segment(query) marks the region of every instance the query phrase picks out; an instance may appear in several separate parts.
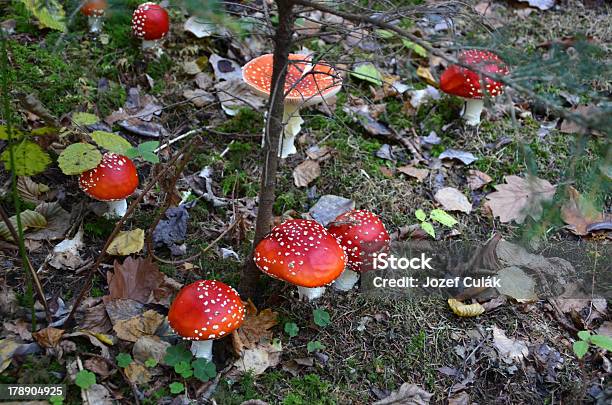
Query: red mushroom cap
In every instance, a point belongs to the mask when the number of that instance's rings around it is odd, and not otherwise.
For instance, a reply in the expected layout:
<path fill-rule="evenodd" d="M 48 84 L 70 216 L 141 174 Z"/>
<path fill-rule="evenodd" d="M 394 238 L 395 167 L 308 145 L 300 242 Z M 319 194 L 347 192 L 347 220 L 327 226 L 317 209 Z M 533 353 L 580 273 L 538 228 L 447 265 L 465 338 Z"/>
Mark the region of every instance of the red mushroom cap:
<path fill-rule="evenodd" d="M 342 80 L 333 67 L 321 60 L 313 66 L 311 62 L 312 57 L 308 55 L 296 54 L 289 54 L 289 59 L 284 90 L 286 95 L 285 103 L 313 105 L 336 94 L 341 89 Z M 267 97 L 271 94 L 271 84 L 273 68 L 273 54 L 265 54 L 250 61 L 242 68 L 243 80 L 256 92 Z"/>
<path fill-rule="evenodd" d="M 186 340 L 203 340 L 218 339 L 240 327 L 245 317 L 245 306 L 235 289 L 219 281 L 207 280 L 199 280 L 182 288 L 175 298 L 170 307 L 168 315 L 168 321 L 172 329 Z"/>
<path fill-rule="evenodd" d="M 110 201 L 123 200 L 132 194 L 139 184 L 137 171 L 135 166 L 129 158 L 110 152 L 106 152 L 103 156 L 101 163 L 95 168 L 82 173 L 79 178 L 79 184 L 81 188 L 86 194 L 95 199 L 101 201 Z"/>
<path fill-rule="evenodd" d="M 271 232 L 256 246 L 254 254 L 254 261 L 258 268 L 270 276 L 283 280 L 298 286 L 313 288 L 327 285 L 337 278 L 343 271 L 346 263 L 346 255 L 334 237 L 327 232 L 323 226 L 313 220 L 291 219 L 273 228 Z"/>
<path fill-rule="evenodd" d="M 86 16 L 99 17 L 103 15 L 107 7 L 107 3 L 106 0 L 89 0 L 82 6 L 80 10 L 82 14 Z"/>
<path fill-rule="evenodd" d="M 440 89 L 446 93 L 457 96 L 469 99 L 479 99 L 483 98 L 483 92 L 481 86 L 481 74 L 457 65 L 450 65 L 442 74 L 440 78 Z M 459 62 L 466 65 L 473 66 L 483 72 L 501 75 L 506 75 L 510 72 L 504 62 L 495 54 L 487 51 L 473 50 L 459 52 L 458 58 Z M 487 78 L 483 78 L 486 90 L 489 96 L 494 97 L 503 93 L 503 83 Z"/>
<path fill-rule="evenodd" d="M 134 11 L 132 19 L 132 28 L 133 32 L 136 36 L 145 40 L 157 40 L 165 37 L 169 30 L 169 17 L 167 11 L 157 3 L 147 2 L 138 6 L 138 8 Z"/>
<path fill-rule="evenodd" d="M 381 219 L 375 214 L 366 210 L 352 210 L 339 215 L 328 227 L 328 232 L 337 238 L 338 242 L 343 248 L 348 256 L 347 268 L 356 272 L 365 272 L 373 269 L 373 259 L 376 254 L 384 252 L 388 250 L 389 246 L 390 237 Z"/>

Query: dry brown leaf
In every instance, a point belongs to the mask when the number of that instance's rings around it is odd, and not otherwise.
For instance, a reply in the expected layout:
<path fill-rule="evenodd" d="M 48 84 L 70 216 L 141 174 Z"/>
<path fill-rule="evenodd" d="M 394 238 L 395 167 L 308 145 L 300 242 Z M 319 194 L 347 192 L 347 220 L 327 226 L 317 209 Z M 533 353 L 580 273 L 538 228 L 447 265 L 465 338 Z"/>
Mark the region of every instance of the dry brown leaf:
<path fill-rule="evenodd" d="M 51 327 L 48 327 L 37 332 L 32 333 L 33 338 L 35 339 L 38 344 L 46 348 L 51 348 L 56 347 L 65 331 L 64 330 Z"/>
<path fill-rule="evenodd" d="M 108 348 L 101 340 L 96 337 L 96 334 L 90 332 L 86 330 L 81 330 L 83 331 L 79 331 L 64 335 L 64 338 L 75 337 L 84 337 L 89 340 L 91 344 L 101 349 L 101 354 L 104 358 L 109 359 L 111 358 L 110 352 Z"/>
<path fill-rule="evenodd" d="M 503 177 L 507 183 L 494 186 L 497 191 L 490 194 L 486 197 L 488 200 L 485 205 L 491 209 L 494 217 L 499 217 L 501 222 L 506 223 L 513 220 L 520 224 L 524 221 L 528 214 L 535 220 L 539 219 L 543 211 L 542 204 L 543 203 L 552 199 L 555 193 L 556 187 L 552 185 L 546 180 L 533 177 L 526 179 L 512 175 Z"/>
<path fill-rule="evenodd" d="M 441 204 L 445 210 L 450 211 L 459 211 L 464 212 L 469 214 L 472 209 L 472 205 L 464 195 L 458 190 L 454 188 L 450 187 L 445 187 L 437 191 L 434 197 L 437 202 Z"/>
<path fill-rule="evenodd" d="M 270 340 L 272 336 L 271 328 L 278 324 L 278 314 L 270 309 L 264 309 L 258 313 L 257 309 L 250 300 L 246 306 L 247 313 L 244 322 L 240 328 L 232 332 L 232 340 L 234 349 L 237 355 L 241 355 L 245 348 L 253 348 L 261 341 L 265 339 Z"/>
<path fill-rule="evenodd" d="M 137 362 L 131 362 L 124 370 L 125 374 L 128 379 L 133 383 L 140 385 L 144 385 L 148 383 L 151 379 L 151 375 L 149 371 L 141 364 Z"/>
<path fill-rule="evenodd" d="M 478 170 L 469 170 L 469 175 L 467 179 L 468 185 L 471 190 L 475 190 L 479 189 L 492 181 L 491 177 L 485 173 Z"/>
<path fill-rule="evenodd" d="M 496 274 L 500 285 L 497 289 L 499 293 L 512 298 L 522 303 L 532 302 L 538 299 L 535 290 L 536 284 L 534 280 L 520 268 L 515 266 L 511 266 L 502 269 Z"/>
<path fill-rule="evenodd" d="M 321 175 L 321 171 L 319 163 L 317 161 L 308 159 L 301 163 L 295 168 L 293 172 L 294 184 L 298 187 L 307 187 L 310 183 Z"/>
<path fill-rule="evenodd" d="M 452 311 L 457 315 L 461 317 L 475 317 L 485 312 L 485 308 L 481 304 L 477 303 L 471 304 L 465 304 L 453 298 L 449 298 L 447 302 Z"/>
<path fill-rule="evenodd" d="M 104 360 L 96 357 L 93 357 L 85 360 L 84 365 L 85 368 L 103 377 L 108 377 L 111 373 L 108 363 Z"/>
<path fill-rule="evenodd" d="M 30 324 L 20 319 L 13 322 L 3 322 L 3 326 L 5 330 L 12 332 L 18 335 L 23 340 L 29 341 L 33 339 L 31 331 L 29 330 Z"/>
<path fill-rule="evenodd" d="M 99 303 L 99 304 L 88 307 L 84 310 L 83 318 L 79 321 L 79 325 L 84 329 L 90 330 L 95 333 L 106 333 L 112 329 L 112 325 L 108 315 L 104 303 Z"/>
<path fill-rule="evenodd" d="M 18 342 L 10 338 L 0 339 L 0 373 L 4 371 L 11 363 L 13 355 L 17 349 L 21 346 Z"/>
<path fill-rule="evenodd" d="M 416 168 L 412 166 L 402 166 L 397 169 L 397 170 L 402 173 L 415 178 L 419 181 L 423 181 L 429 174 L 429 170 L 427 169 L 422 169 Z"/>
<path fill-rule="evenodd" d="M 151 258 L 135 258 L 127 257 L 122 265 L 115 261 L 114 266 L 114 272 L 107 272 L 107 278 L 109 289 L 109 296 L 111 300 L 120 299 L 130 299 L 144 303 L 148 303 L 150 299 L 152 291 L 159 287 L 164 279 L 164 275 L 159 270 L 158 266 L 152 262 Z"/>
<path fill-rule="evenodd" d="M 282 350 L 282 345 L 279 339 L 273 343 L 266 341 L 258 344 L 253 348 L 246 349 L 242 352 L 241 357 L 233 365 L 240 371 L 245 373 L 250 372 L 257 376 L 264 373 L 267 368 L 277 366 L 280 362 Z"/>
<path fill-rule="evenodd" d="M 49 191 L 49 187 L 45 184 L 39 183 L 34 182 L 30 177 L 22 176 L 18 177 L 17 186 L 18 191 L 23 200 L 35 204 L 37 204 L 43 200 L 43 195 Z"/>
<path fill-rule="evenodd" d="M 381 400 L 375 402 L 371 405 L 426 405 L 430 403 L 430 400 L 433 395 L 416 385 L 408 383 L 403 383 L 397 391 L 393 391 L 389 396 Z"/>
<path fill-rule="evenodd" d="M 493 342 L 503 361 L 509 364 L 515 361 L 519 362 L 530 353 L 527 346 L 522 340 L 508 338 L 503 330 L 493 325 Z"/>
<path fill-rule="evenodd" d="M 581 236 L 589 234 L 589 227 L 595 223 L 612 222 L 612 215 L 598 211 L 590 201 L 582 196 L 575 188 L 569 186 L 567 190 L 569 199 L 563 205 L 561 209 L 561 217 L 571 231 L 575 234 Z"/>
<path fill-rule="evenodd" d="M 145 335 L 154 335 L 157 328 L 161 325 L 164 320 L 164 316 L 153 310 L 148 310 L 141 315 L 125 320 L 118 321 L 113 327 L 113 329 L 116 333 L 118 338 L 127 341 L 136 342 L 141 337 Z"/>

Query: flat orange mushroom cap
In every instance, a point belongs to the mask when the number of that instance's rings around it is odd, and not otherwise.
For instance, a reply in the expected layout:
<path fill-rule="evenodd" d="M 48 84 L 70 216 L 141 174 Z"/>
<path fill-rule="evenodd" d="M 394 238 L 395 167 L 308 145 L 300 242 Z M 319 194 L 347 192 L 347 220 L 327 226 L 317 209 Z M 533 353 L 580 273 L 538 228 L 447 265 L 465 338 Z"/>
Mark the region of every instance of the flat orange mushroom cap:
<path fill-rule="evenodd" d="M 346 255 L 334 237 L 328 233 L 322 225 L 312 220 L 290 219 L 277 226 L 256 246 L 254 254 L 254 262 L 260 270 L 271 276 L 298 286 L 311 288 L 326 286 L 340 276 L 346 264 Z"/>
<path fill-rule="evenodd" d="M 221 338 L 240 327 L 245 317 L 245 306 L 235 289 L 219 281 L 209 280 L 199 280 L 182 288 L 175 298 L 170 307 L 168 315 L 168 321 L 172 329 L 186 340 L 208 340 Z"/>
<path fill-rule="evenodd" d="M 106 0 L 89 0 L 83 4 L 80 10 L 83 15 L 88 16 L 95 17 L 99 17 L 103 15 L 107 7 L 107 3 Z"/>

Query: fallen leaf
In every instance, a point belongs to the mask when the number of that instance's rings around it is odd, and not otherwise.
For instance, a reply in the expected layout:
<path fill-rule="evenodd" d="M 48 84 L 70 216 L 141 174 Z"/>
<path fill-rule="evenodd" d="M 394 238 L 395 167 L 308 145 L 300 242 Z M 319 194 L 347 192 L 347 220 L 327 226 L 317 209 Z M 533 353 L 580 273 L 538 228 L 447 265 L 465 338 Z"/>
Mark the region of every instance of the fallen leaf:
<path fill-rule="evenodd" d="M 468 185 L 471 190 L 476 190 L 481 188 L 492 181 L 491 177 L 485 173 L 478 170 L 469 170 L 469 175 L 467 178 Z"/>
<path fill-rule="evenodd" d="M 227 114 L 231 116 L 236 115 L 241 108 L 249 108 L 257 110 L 262 108 L 265 104 L 265 99 L 254 93 L 250 87 L 241 79 L 217 82 L 214 86 L 215 89 L 223 110 Z"/>
<path fill-rule="evenodd" d="M 392 161 L 396 160 L 393 156 L 391 148 L 392 147 L 388 144 L 383 144 L 376 153 L 376 157 L 387 160 Z"/>
<path fill-rule="evenodd" d="M 46 218 L 39 213 L 31 210 L 25 210 L 20 213 L 19 217 L 20 217 L 23 229 L 25 230 L 29 228 L 36 228 L 40 229 L 46 227 L 47 223 Z M 12 236 L 8 228 L 4 222 L 0 222 L 0 237 L 8 241 L 13 241 Z M 11 217 L 9 219 L 14 229 L 17 230 L 17 216 L 15 215 Z"/>
<path fill-rule="evenodd" d="M 369 134 L 377 136 L 383 135 L 387 135 L 391 134 L 389 127 L 385 124 L 377 120 L 371 115 L 367 104 L 363 105 L 351 106 L 347 106 L 343 107 L 343 111 L 347 112 L 354 120 L 360 123 Z"/>
<path fill-rule="evenodd" d="M 508 338 L 503 330 L 493 325 L 493 342 L 494 346 L 499 353 L 503 361 L 509 364 L 516 361 L 519 362 L 530 353 L 527 346 L 522 340 Z"/>
<path fill-rule="evenodd" d="M 104 296 L 103 300 L 107 315 L 112 325 L 116 324 L 119 320 L 126 320 L 133 317 L 141 315 L 144 311 L 144 304 L 131 299 L 113 299 L 109 296 Z"/>
<path fill-rule="evenodd" d="M 371 405 L 426 405 L 430 403 L 430 400 L 433 395 L 414 384 L 407 383 L 403 383 L 397 391 L 393 391 L 389 396 L 381 400 L 375 402 Z"/>
<path fill-rule="evenodd" d="M 114 264 L 114 272 L 107 272 L 107 280 L 109 288 L 109 297 L 111 300 L 122 299 L 131 299 L 143 303 L 149 302 L 152 291 L 160 286 L 164 278 L 157 265 L 153 263 L 151 258 L 136 258 L 127 257 L 122 265 L 116 260 Z"/>
<path fill-rule="evenodd" d="M 132 342 L 136 342 L 141 337 L 145 335 L 154 335 L 156 330 L 164 322 L 164 316 L 153 310 L 148 310 L 141 315 L 125 320 L 121 320 L 114 324 L 113 329 L 116 333 L 119 339 Z"/>
<path fill-rule="evenodd" d="M 111 373 L 108 363 L 104 360 L 96 357 L 93 357 L 85 360 L 84 365 L 85 368 L 103 377 L 108 377 Z"/>
<path fill-rule="evenodd" d="M 205 90 L 200 89 L 188 90 L 183 91 L 183 97 L 188 100 L 192 103 L 198 108 L 203 107 L 216 101 L 213 95 Z"/>
<path fill-rule="evenodd" d="M 151 379 L 151 374 L 143 365 L 136 362 L 131 362 L 124 370 L 125 374 L 128 379 L 133 383 L 139 385 L 143 385 L 148 384 Z"/>
<path fill-rule="evenodd" d="M 555 5 L 555 0 L 517 0 L 520 2 L 526 2 L 532 7 L 537 8 L 541 10 L 547 10 L 551 8 Z"/>
<path fill-rule="evenodd" d="M 196 84 L 199 88 L 203 90 L 207 90 L 211 88 L 213 86 L 214 82 L 212 78 L 208 74 L 201 72 L 196 75 L 194 80 Z"/>
<path fill-rule="evenodd" d="M 120 231 L 107 248 L 106 252 L 111 255 L 120 256 L 125 256 L 139 252 L 144 248 L 144 236 L 145 238 L 144 230 L 137 228 L 129 231 Z"/>
<path fill-rule="evenodd" d="M 470 396 L 465 391 L 461 391 L 453 394 L 448 398 L 448 405 L 469 405 L 471 404 L 470 400 Z"/>
<path fill-rule="evenodd" d="M 64 338 L 75 337 L 83 337 L 89 340 L 91 344 L 97 347 L 101 350 L 101 354 L 104 358 L 109 359 L 111 358 L 110 352 L 108 348 L 101 340 L 97 338 L 95 334 L 85 330 L 82 330 L 68 334 L 64 334 Z"/>
<path fill-rule="evenodd" d="M 305 187 L 309 185 L 312 181 L 316 179 L 321 175 L 321 170 L 318 161 L 308 159 L 296 166 L 293 172 L 294 184 L 298 187 Z"/>
<path fill-rule="evenodd" d="M 458 316 L 463 317 L 475 317 L 485 312 L 485 308 L 481 304 L 477 303 L 471 304 L 465 304 L 453 298 L 449 298 L 447 302 L 452 311 Z"/>
<path fill-rule="evenodd" d="M 313 219 L 321 224 L 321 225 L 326 226 L 340 215 L 355 208 L 355 201 L 335 195 L 328 194 L 320 197 L 320 198 L 310 209 L 308 213 Z"/>
<path fill-rule="evenodd" d="M 429 69 L 429 68 L 423 66 L 419 66 L 416 72 L 417 76 L 424 80 L 427 84 L 435 87 L 439 85 L 437 83 Z"/>
<path fill-rule="evenodd" d="M 20 346 L 18 342 L 10 338 L 0 339 L 0 373 L 4 371 L 10 364 L 12 360 L 13 355 Z"/>
<path fill-rule="evenodd" d="M 158 138 L 166 136 L 167 132 L 164 127 L 160 124 L 155 122 L 147 122 L 139 118 L 128 118 L 130 119 L 119 121 L 118 124 L 119 126 L 127 131 L 128 131 L 140 136 L 152 138 Z"/>
<path fill-rule="evenodd" d="M 282 350 L 282 345 L 279 339 L 273 343 L 268 342 L 260 343 L 256 347 L 244 350 L 241 355 L 241 358 L 235 361 L 234 366 L 240 371 L 245 373 L 250 372 L 254 375 L 259 375 L 264 373 L 268 368 L 277 366 L 280 362 Z"/>
<path fill-rule="evenodd" d="M 460 150 L 452 149 L 447 149 L 439 155 L 439 159 L 455 159 L 461 161 L 463 164 L 468 165 L 477 160 L 477 159 L 472 153 Z"/>
<path fill-rule="evenodd" d="M 443 206 L 445 210 L 450 211 L 459 211 L 464 212 L 469 214 L 472 209 L 472 205 L 464 195 L 458 190 L 454 188 L 450 187 L 444 187 L 436 192 L 434 196 L 435 200 Z"/>
<path fill-rule="evenodd" d="M 17 189 L 20 196 L 23 200 L 29 202 L 33 204 L 39 204 L 43 199 L 42 197 L 50 190 L 48 186 L 44 184 L 35 182 L 29 177 L 23 176 L 19 176 L 17 182 Z"/>
<path fill-rule="evenodd" d="M 115 401 L 114 401 L 110 392 L 104 385 L 98 384 L 92 384 L 88 389 L 83 391 L 87 399 L 87 401 L 83 404 L 88 405 L 114 405 Z"/>
<path fill-rule="evenodd" d="M 209 21 L 197 16 L 190 16 L 184 24 L 184 30 L 193 34 L 198 38 L 202 38 L 211 36 L 216 32 L 215 25 Z"/>
<path fill-rule="evenodd" d="M 239 355 L 246 349 L 254 348 L 263 340 L 271 341 L 272 335 L 271 328 L 278 324 L 278 314 L 270 309 L 265 309 L 259 312 L 250 300 L 246 306 L 247 314 L 240 328 L 232 332 L 232 341 L 235 352 Z"/>
<path fill-rule="evenodd" d="M 165 213 L 165 219 L 160 220 L 154 230 L 152 237 L 155 249 L 164 246 L 168 247 L 173 255 L 179 255 L 183 252 L 180 247 L 184 242 L 186 238 L 189 214 L 185 205 L 184 204 L 177 207 L 168 208 Z"/>
<path fill-rule="evenodd" d="M 546 180 L 533 177 L 526 179 L 513 175 L 504 177 L 507 184 L 502 184 L 494 186 L 497 191 L 490 194 L 486 197 L 489 200 L 485 203 L 491 210 L 494 217 L 499 217 L 502 223 L 506 223 L 513 220 L 521 225 L 528 215 L 537 221 L 543 212 L 542 203 L 552 199 L 555 193 L 556 187 L 552 185 Z"/>
<path fill-rule="evenodd" d="M 402 166 L 397 169 L 397 170 L 402 173 L 415 178 L 419 181 L 422 181 L 429 176 L 429 169 L 422 169 L 416 168 L 412 166 Z"/>
<path fill-rule="evenodd" d="M 36 342 L 40 344 L 43 347 L 47 348 L 51 348 L 56 347 L 65 331 L 64 330 L 51 327 L 47 327 L 37 332 L 31 333 Z"/>
<path fill-rule="evenodd" d="M 20 319 L 13 322 L 4 322 L 3 325 L 4 329 L 10 332 L 17 334 L 22 340 L 29 341 L 33 340 L 32 334 L 29 329 L 32 326 L 23 320 Z"/>
<path fill-rule="evenodd" d="M 313 145 L 306 150 L 306 154 L 310 159 L 318 161 L 322 161 L 327 159 L 331 157 L 333 150 L 330 146 L 325 146 L 321 147 L 317 145 Z"/>
<path fill-rule="evenodd" d="M 95 333 L 106 333 L 112 329 L 112 324 L 106 310 L 106 307 L 102 301 L 97 304 L 87 306 L 82 316 L 79 320 L 79 325 L 84 329 L 90 330 Z M 82 304 L 81 308 L 86 305 Z M 101 301 L 98 298 L 97 301 Z"/>
<path fill-rule="evenodd" d="M 535 290 L 536 282 L 520 268 L 515 266 L 502 268 L 497 274 L 500 286 L 497 289 L 499 293 L 512 298 L 522 303 L 532 302 L 538 299 Z"/>
<path fill-rule="evenodd" d="M 139 361 L 142 363 L 151 358 L 155 359 L 157 363 L 164 364 L 164 360 L 167 348 L 171 346 L 170 343 L 163 341 L 157 336 L 143 335 L 136 341 L 132 349 L 132 354 L 135 360 Z"/>
<path fill-rule="evenodd" d="M 612 215 L 601 212 L 596 209 L 593 203 L 583 196 L 572 186 L 568 186 L 567 190 L 568 194 L 568 200 L 564 202 L 561 208 L 561 217 L 571 231 L 575 234 L 581 236 L 589 234 L 589 228 L 594 224 L 612 221 Z"/>
<path fill-rule="evenodd" d="M 42 202 L 35 209 L 35 211 L 45 217 L 47 224 L 45 228 L 28 234 L 26 237 L 31 240 L 46 240 L 44 241 L 63 239 L 67 231 L 71 225 L 70 219 L 71 217 L 70 213 L 63 209 L 58 202 Z"/>
<path fill-rule="evenodd" d="M 423 104 L 430 100 L 439 100 L 441 96 L 439 91 L 434 87 L 428 85 L 425 89 L 415 90 L 408 91 L 411 97 L 410 104 L 413 108 L 417 109 Z"/>
<path fill-rule="evenodd" d="M 66 239 L 59 243 L 54 247 L 48 262 L 50 266 L 59 269 L 65 268 L 74 269 L 81 266 L 83 261 L 79 254 L 79 249 L 83 247 L 83 231 L 82 227 L 72 239 Z"/>
<path fill-rule="evenodd" d="M 356 65 L 350 75 L 361 80 L 367 81 L 377 86 L 383 85 L 382 84 L 383 77 L 379 70 L 378 70 L 372 63 L 369 62 Z"/>
<path fill-rule="evenodd" d="M 231 81 L 238 80 L 242 81 L 242 69 L 239 64 L 232 60 L 221 57 L 214 53 L 210 55 L 209 60 L 210 63 L 213 68 L 215 76 L 218 81 Z"/>

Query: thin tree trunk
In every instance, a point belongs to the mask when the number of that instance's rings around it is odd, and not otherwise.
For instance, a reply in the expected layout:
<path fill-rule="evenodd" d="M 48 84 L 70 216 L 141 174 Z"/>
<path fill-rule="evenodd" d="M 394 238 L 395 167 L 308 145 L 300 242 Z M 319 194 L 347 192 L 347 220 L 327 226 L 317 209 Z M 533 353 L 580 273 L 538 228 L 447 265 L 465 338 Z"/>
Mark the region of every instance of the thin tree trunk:
<path fill-rule="evenodd" d="M 279 21 L 274 40 L 273 71 L 271 85 L 272 93 L 266 121 L 265 136 L 265 146 L 263 151 L 264 163 L 260 186 L 258 208 L 254 241 L 253 247 L 270 231 L 273 217 L 273 206 L 275 198 L 276 175 L 278 166 L 278 149 L 283 128 L 284 94 L 284 87 L 289 54 L 292 40 L 294 16 L 292 10 L 294 5 L 293 0 L 275 0 L 278 8 Z M 244 298 L 258 299 L 257 292 L 257 284 L 260 273 L 250 255 L 244 266 L 239 289 Z"/>

